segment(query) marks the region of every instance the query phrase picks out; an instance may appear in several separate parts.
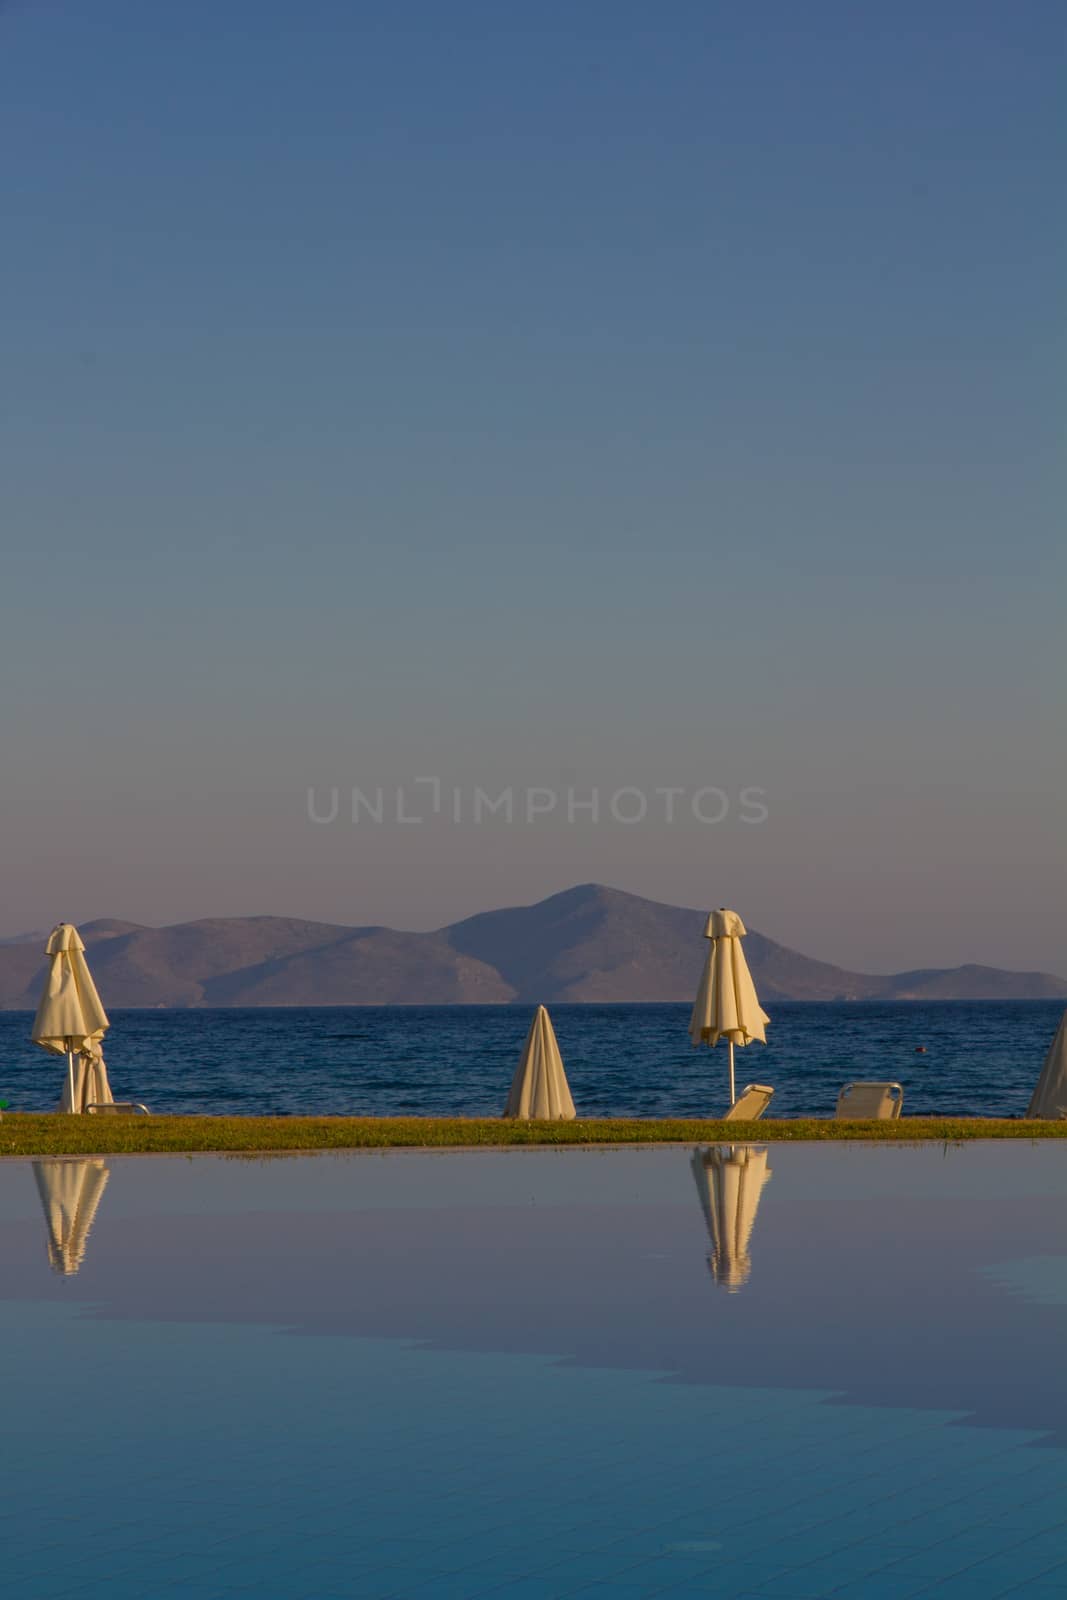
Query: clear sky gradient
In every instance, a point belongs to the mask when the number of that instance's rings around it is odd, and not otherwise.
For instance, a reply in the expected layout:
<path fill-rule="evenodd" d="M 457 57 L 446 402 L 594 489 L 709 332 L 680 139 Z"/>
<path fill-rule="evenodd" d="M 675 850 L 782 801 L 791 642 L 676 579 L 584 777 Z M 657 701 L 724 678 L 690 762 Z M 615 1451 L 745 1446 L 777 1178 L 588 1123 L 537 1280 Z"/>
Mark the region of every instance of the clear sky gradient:
<path fill-rule="evenodd" d="M 266 912 L 424 928 L 593 879 L 673 902 L 735 905 L 754 927 L 814 954 L 873 970 L 974 960 L 1066 971 L 1064 823 L 1064 8 L 1050 1 L 856 4 L 404 3 L 24 0 L 0 8 L 2 680 L 4 700 L 0 933 L 107 914 L 149 922 Z M 394 790 L 423 775 L 470 792 L 556 788 L 560 806 L 531 823 L 312 824 L 308 786 Z M 734 808 L 721 824 L 602 818 L 616 788 L 722 787 Z M 602 821 L 562 815 L 567 790 L 601 792 Z M 767 822 L 740 823 L 735 798 L 744 785 L 766 790 Z"/>

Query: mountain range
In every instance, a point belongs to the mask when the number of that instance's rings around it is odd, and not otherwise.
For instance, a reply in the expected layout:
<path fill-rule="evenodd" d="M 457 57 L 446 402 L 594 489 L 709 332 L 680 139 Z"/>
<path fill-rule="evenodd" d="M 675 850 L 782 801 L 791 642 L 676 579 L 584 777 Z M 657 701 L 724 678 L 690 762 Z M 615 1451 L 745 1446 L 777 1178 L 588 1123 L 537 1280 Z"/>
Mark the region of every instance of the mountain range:
<path fill-rule="evenodd" d="M 229 1007 L 388 1004 L 687 1001 L 694 995 L 705 954 L 705 911 L 668 906 L 600 885 L 581 885 L 529 906 L 486 912 L 433 932 L 411 933 L 378 926 L 352 927 L 271 916 L 207 919 L 158 928 L 105 918 L 80 928 L 100 995 L 108 1007 Z M 1067 998 L 1067 981 L 1052 975 L 971 965 L 882 976 L 853 972 L 803 955 L 753 930 L 744 944 L 761 1000 L 917 1000 Z M 0 945 L 0 1009 L 35 1009 L 45 973 L 40 934 Z"/>

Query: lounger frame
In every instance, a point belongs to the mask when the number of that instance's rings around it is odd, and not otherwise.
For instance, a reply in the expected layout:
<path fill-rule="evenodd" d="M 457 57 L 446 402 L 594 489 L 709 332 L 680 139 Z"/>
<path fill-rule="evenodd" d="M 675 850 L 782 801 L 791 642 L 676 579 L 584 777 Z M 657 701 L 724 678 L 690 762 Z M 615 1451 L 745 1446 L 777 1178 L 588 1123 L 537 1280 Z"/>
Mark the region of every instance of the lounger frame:
<path fill-rule="evenodd" d="M 757 1084 L 747 1084 L 733 1106 L 728 1109 L 722 1120 L 727 1121 L 751 1121 L 759 1118 L 766 1112 L 775 1091 L 769 1086 Z"/>
<path fill-rule="evenodd" d="M 839 1093 L 835 1110 L 835 1120 L 894 1120 L 900 1118 L 903 1099 L 903 1088 L 898 1082 L 879 1082 L 855 1081 L 844 1086 Z"/>

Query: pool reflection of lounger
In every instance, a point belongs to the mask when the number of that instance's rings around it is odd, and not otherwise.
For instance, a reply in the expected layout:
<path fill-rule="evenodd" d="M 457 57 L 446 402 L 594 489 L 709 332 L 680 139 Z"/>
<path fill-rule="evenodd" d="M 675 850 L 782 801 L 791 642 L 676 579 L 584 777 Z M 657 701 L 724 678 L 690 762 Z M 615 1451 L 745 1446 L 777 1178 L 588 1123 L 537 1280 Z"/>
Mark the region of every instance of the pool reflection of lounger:
<path fill-rule="evenodd" d="M 35 1161 L 33 1168 L 48 1230 L 47 1246 L 50 1265 L 56 1273 L 66 1276 L 77 1274 L 84 1257 L 87 1241 L 101 1197 L 111 1175 L 106 1163 L 99 1158 L 79 1160 L 63 1159 Z"/>
<path fill-rule="evenodd" d="M 715 1281 L 733 1294 L 747 1282 L 751 1272 L 749 1245 L 763 1189 L 771 1176 L 766 1148 L 746 1145 L 699 1149 L 693 1152 L 691 1166 L 713 1246 L 709 1266 Z"/>

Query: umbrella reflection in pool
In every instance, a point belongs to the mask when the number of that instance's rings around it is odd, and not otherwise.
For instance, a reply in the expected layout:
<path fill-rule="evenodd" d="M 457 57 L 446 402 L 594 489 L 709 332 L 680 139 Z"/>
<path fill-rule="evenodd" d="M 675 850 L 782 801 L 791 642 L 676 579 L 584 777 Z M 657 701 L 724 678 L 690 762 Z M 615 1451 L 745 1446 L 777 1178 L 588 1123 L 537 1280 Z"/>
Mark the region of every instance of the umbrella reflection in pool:
<path fill-rule="evenodd" d="M 691 1166 L 713 1246 L 708 1263 L 716 1282 L 732 1293 L 737 1292 L 748 1280 L 751 1270 L 749 1244 L 763 1189 L 771 1177 L 766 1148 L 745 1145 L 694 1150 Z"/>
<path fill-rule="evenodd" d="M 106 1163 L 100 1159 L 80 1160 L 57 1159 L 33 1162 L 33 1168 L 48 1230 L 48 1255 L 52 1270 L 67 1277 L 76 1274 L 83 1260 L 87 1241 L 99 1203 L 110 1176 Z"/>

